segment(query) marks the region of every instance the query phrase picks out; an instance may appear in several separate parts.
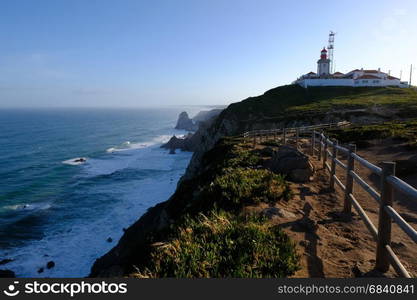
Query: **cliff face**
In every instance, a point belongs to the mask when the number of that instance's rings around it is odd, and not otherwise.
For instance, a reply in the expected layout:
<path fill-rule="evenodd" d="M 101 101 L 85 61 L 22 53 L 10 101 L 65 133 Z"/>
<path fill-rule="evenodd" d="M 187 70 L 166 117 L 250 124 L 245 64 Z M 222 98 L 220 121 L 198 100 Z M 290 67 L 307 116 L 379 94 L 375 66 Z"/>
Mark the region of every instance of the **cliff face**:
<path fill-rule="evenodd" d="M 115 248 L 96 261 L 91 272 L 91 276 L 120 276 L 126 273 L 127 269 L 132 267 L 132 261 L 146 251 L 146 238 L 152 233 L 165 229 L 183 214 L 183 208 L 190 205 L 198 192 L 198 180 L 210 167 L 210 160 L 215 160 L 225 154 L 218 150 L 213 156 L 212 150 L 222 137 L 238 135 L 247 130 L 291 127 L 346 120 L 356 123 L 367 123 L 377 121 L 385 121 L 395 119 L 404 119 L 417 116 L 417 92 L 410 89 L 386 88 L 314 88 L 304 89 L 298 86 L 283 86 L 269 91 L 260 96 L 249 98 L 241 102 L 232 104 L 219 115 L 212 123 L 200 126 L 193 136 L 195 148 L 193 156 L 185 174 L 178 184 L 176 193 L 168 200 L 152 208 L 128 229 Z"/>

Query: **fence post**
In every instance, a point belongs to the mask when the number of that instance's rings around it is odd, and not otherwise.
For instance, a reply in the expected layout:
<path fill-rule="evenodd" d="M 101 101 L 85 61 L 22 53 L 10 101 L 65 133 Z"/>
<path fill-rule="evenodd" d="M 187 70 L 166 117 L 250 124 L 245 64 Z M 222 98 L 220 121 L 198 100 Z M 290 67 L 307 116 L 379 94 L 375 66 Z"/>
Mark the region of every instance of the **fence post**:
<path fill-rule="evenodd" d="M 321 130 L 320 134 L 319 145 L 318 160 L 321 161 L 322 153 L 322 139 L 323 141 L 322 137 L 322 133 L 323 133 Z"/>
<path fill-rule="evenodd" d="M 287 144 L 286 143 L 286 128 L 284 128 L 283 131 L 283 145 Z"/>
<path fill-rule="evenodd" d="M 257 147 L 256 146 L 256 131 L 254 131 L 252 132 L 253 136 L 253 148 Z"/>
<path fill-rule="evenodd" d="M 313 130 L 311 140 L 311 154 L 314 158 L 315 151 L 314 149 L 315 147 L 315 137 L 316 133 L 315 130 Z"/>
<path fill-rule="evenodd" d="M 326 170 L 327 154 L 327 150 L 328 146 L 327 142 L 327 138 L 325 138 L 324 141 L 323 159 L 323 169 Z"/>
<path fill-rule="evenodd" d="M 353 156 L 352 154 L 356 152 L 356 145 L 352 144 L 349 144 L 348 149 L 349 150 L 348 157 L 347 165 L 346 182 L 345 188 L 344 205 L 344 213 L 345 213 L 349 216 L 351 216 L 352 205 L 351 201 L 350 196 L 353 192 L 353 176 L 349 173 L 354 170 L 354 165 L 355 161 Z"/>
<path fill-rule="evenodd" d="M 331 161 L 330 180 L 330 188 L 333 192 L 335 190 L 334 186 L 335 182 L 334 176 L 336 173 L 336 160 L 338 153 L 337 149 L 338 141 L 334 139 L 334 140 L 332 144 L 332 157 Z"/>
<path fill-rule="evenodd" d="M 387 182 L 387 177 L 395 174 L 395 162 L 382 162 L 382 171 L 380 187 L 381 187 L 381 198 L 379 211 L 378 234 L 377 248 L 376 259 L 376 267 L 379 271 L 384 272 L 388 271 L 390 264 L 386 248 L 384 247 L 391 244 L 391 228 L 392 222 L 390 217 L 386 211 L 385 211 L 384 207 L 388 205 L 392 205 L 393 197 L 393 189 L 391 185 Z"/>
<path fill-rule="evenodd" d="M 296 149 L 298 149 L 299 141 L 299 133 L 300 131 L 298 127 L 296 129 Z"/>

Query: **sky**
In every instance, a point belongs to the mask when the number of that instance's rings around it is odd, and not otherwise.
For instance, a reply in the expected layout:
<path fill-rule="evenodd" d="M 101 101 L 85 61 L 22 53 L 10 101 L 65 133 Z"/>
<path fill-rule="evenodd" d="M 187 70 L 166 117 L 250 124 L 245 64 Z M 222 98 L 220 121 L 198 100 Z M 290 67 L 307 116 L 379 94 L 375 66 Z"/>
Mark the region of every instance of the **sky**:
<path fill-rule="evenodd" d="M 345 72 L 358 68 L 381 69 L 399 77 L 402 69 L 402 80 L 408 80 L 411 63 L 417 67 L 417 0 L 391 1 L 385 0 L 315 1 L 305 0 L 291 1 L 269 0 L 147 0 L 0 0 L 0 108 L 11 107 L 127 107 L 189 105 L 210 105 L 227 104 L 264 93 L 268 89 L 290 83 L 300 75 L 315 70 L 322 47 L 327 45 L 329 30 L 335 31 L 335 62 L 337 71 Z M 415 68 L 415 80 L 417 84 L 417 68 Z"/>

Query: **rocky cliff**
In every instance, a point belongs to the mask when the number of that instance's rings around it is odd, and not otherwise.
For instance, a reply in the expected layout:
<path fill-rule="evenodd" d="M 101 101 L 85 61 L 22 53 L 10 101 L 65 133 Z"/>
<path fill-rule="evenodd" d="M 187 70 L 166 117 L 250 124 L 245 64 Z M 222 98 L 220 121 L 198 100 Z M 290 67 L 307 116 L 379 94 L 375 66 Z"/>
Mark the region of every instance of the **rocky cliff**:
<path fill-rule="evenodd" d="M 198 188 L 202 181 L 207 182 L 207 172 L 215 161 L 223 159 L 226 152 L 215 148 L 223 137 L 239 135 L 247 130 L 290 127 L 347 120 L 356 123 L 365 123 L 398 119 L 405 119 L 417 116 L 417 92 L 410 89 L 388 88 L 369 88 L 321 87 L 305 89 L 294 85 L 275 88 L 258 97 L 252 97 L 237 103 L 232 104 L 224 110 L 209 124 L 199 127 L 194 136 L 194 154 L 185 174 L 178 184 L 176 192 L 170 199 L 152 208 L 128 229 L 115 248 L 96 261 L 92 269 L 91 276 L 121 276 L 132 271 L 132 265 L 138 260 L 138 256 L 145 255 L 149 250 L 147 246 L 149 237 L 166 229 L 184 214 L 184 209 L 193 205 L 193 200 L 200 192 Z"/>

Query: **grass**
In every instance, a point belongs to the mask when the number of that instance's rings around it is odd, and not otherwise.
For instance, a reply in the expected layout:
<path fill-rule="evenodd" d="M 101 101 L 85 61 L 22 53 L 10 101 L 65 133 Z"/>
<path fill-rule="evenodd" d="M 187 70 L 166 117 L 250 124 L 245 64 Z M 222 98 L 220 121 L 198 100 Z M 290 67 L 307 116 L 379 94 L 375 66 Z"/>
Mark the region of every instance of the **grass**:
<path fill-rule="evenodd" d="M 343 143 L 355 143 L 360 146 L 366 146 L 369 140 L 393 138 L 403 141 L 412 147 L 417 147 L 417 119 L 401 122 L 398 121 L 386 122 L 378 124 L 361 125 L 340 129 L 333 129 L 328 131 L 329 135 L 337 139 Z"/>
<path fill-rule="evenodd" d="M 260 145 L 274 147 L 278 147 L 282 146 L 282 143 L 274 140 L 269 140 L 265 141 L 261 143 L 260 144 Z"/>
<path fill-rule="evenodd" d="M 206 216 L 202 214 L 195 218 L 186 218 L 182 225 L 177 227 L 171 235 L 168 242 L 153 244 L 146 265 L 142 271 L 138 270 L 133 276 L 138 277 L 151 277 L 208 278 L 212 277 L 219 278 L 229 277 L 238 278 L 285 277 L 294 273 L 298 268 L 298 259 L 293 244 L 285 234 L 276 226 L 272 226 L 259 217 L 241 217 L 222 211 L 212 211 Z"/>
<path fill-rule="evenodd" d="M 249 98 L 243 101 L 230 105 L 221 117 L 226 118 L 234 118 L 241 121 L 241 130 L 245 130 L 245 126 L 252 123 L 276 122 L 309 121 L 326 117 L 329 112 L 337 113 L 344 109 L 348 109 L 352 110 L 357 109 L 386 108 L 384 109 L 395 111 L 397 117 L 405 118 L 412 117 L 417 115 L 417 90 L 413 89 L 389 87 L 317 87 L 312 87 L 305 89 L 297 85 L 288 85 L 274 88 L 259 96 Z"/>
<path fill-rule="evenodd" d="M 233 209 L 238 209 L 245 205 L 258 204 L 262 202 L 269 203 L 274 203 L 281 199 L 290 199 L 290 190 L 288 185 L 283 176 L 275 174 L 268 170 L 262 169 L 254 169 L 232 168 L 221 175 L 216 177 L 204 191 L 202 196 L 208 199 L 221 199 L 221 201 L 216 201 L 217 205 L 224 208 Z"/>

